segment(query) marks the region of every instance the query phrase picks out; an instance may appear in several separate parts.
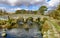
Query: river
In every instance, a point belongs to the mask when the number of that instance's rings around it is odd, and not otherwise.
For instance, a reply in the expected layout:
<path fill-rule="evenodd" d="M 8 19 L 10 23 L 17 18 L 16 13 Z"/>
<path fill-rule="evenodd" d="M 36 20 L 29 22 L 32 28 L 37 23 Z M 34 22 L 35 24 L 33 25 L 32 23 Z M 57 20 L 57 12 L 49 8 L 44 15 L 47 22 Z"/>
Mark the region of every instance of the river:
<path fill-rule="evenodd" d="M 7 36 L 6 37 L 2 37 L 1 35 L 2 33 L 2 29 L 0 29 L 0 38 L 43 38 L 43 37 L 40 31 L 38 31 L 38 25 L 34 23 L 33 25 L 34 27 L 29 29 L 29 31 L 27 31 L 23 28 L 15 28 L 10 30 L 6 30 Z M 6 19 L 5 17 L 4 19 Z M 1 17 L 0 16 L 0 18 L 1 18 Z"/>
<path fill-rule="evenodd" d="M 37 28 L 36 24 L 34 24 L 34 27 L 29 29 L 29 31 L 27 31 L 23 28 L 16 28 L 9 30 L 6 31 L 7 35 L 5 38 L 33 38 L 37 37 L 38 38 L 42 38 L 41 32 L 38 31 L 38 26 Z M 0 34 L 2 33 L 2 30 L 0 30 L 1 33 Z M 0 38 L 4 38 L 2 37 L 0 36 Z"/>

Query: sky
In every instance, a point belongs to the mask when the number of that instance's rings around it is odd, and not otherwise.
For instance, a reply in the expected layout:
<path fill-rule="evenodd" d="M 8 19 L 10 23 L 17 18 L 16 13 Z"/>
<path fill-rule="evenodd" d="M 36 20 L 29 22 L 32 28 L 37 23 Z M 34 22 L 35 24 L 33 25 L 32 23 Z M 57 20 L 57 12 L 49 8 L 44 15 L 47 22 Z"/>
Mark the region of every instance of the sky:
<path fill-rule="evenodd" d="M 8 11 L 9 12 L 14 12 L 14 11 L 23 9 L 28 10 L 37 10 L 43 5 L 44 5 L 48 7 L 48 11 L 49 10 L 55 9 L 60 2 L 60 0 L 0 0 L 0 9 L 3 9 Z"/>

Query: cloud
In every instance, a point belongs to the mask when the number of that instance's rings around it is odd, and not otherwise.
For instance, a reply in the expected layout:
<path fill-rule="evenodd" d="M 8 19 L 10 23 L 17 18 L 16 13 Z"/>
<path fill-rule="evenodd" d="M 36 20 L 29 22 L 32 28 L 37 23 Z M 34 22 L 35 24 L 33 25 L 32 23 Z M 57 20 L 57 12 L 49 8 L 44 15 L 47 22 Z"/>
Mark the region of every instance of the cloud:
<path fill-rule="evenodd" d="M 8 4 L 12 6 L 18 6 L 23 5 L 27 6 L 32 5 L 42 5 L 47 4 L 47 1 L 49 1 L 48 4 L 49 6 L 53 6 L 58 3 L 60 2 L 59 0 L 49 0 L 51 1 L 47 0 L 0 0 L 0 4 L 3 3 L 4 4 Z"/>
<path fill-rule="evenodd" d="M 37 6 L 37 8 L 38 8 L 43 5 L 47 6 L 49 10 L 50 9 L 55 9 L 57 6 L 59 2 L 60 4 L 60 1 L 58 0 L 0 0 L 0 4 L 5 4 L 11 6 L 11 7 L 16 6 L 18 6 L 16 8 L 12 8 L 8 7 L 11 9 L 8 10 L 14 10 L 23 9 L 19 6 L 21 6 L 25 9 L 22 5 L 23 5 L 28 8 L 25 10 L 28 10 L 30 6 L 33 6 L 31 5 L 36 6 Z M 7 7 L 2 8 L 4 7 L 2 7 L 0 8 L 7 9 Z M 35 7 L 35 9 L 33 8 L 35 11 L 36 9 Z M 30 8 L 32 9 L 32 7 Z"/>
<path fill-rule="evenodd" d="M 51 1 L 47 2 L 49 4 L 46 6 L 50 9 L 47 10 L 57 9 L 55 8 L 59 5 L 60 1 L 60 0 L 49 0 Z"/>
<path fill-rule="evenodd" d="M 13 9 L 9 9 L 12 10 L 21 10 L 23 8 L 11 8 Z"/>
<path fill-rule="evenodd" d="M 17 1 L 18 0 L 7 0 L 7 1 L 10 5 L 14 6 Z"/>
<path fill-rule="evenodd" d="M 0 9 L 2 9 L 6 10 L 6 8 L 4 7 L 0 7 Z"/>
<path fill-rule="evenodd" d="M 18 5 L 19 5 L 19 6 L 23 4 L 28 6 L 29 5 L 35 4 L 36 5 L 41 3 L 42 4 L 46 1 L 44 0 L 0 0 L 0 3 L 8 4 L 13 6 Z"/>
<path fill-rule="evenodd" d="M 56 6 L 59 4 L 60 0 L 52 0 L 48 2 L 49 6 L 53 6 L 51 7 Z"/>

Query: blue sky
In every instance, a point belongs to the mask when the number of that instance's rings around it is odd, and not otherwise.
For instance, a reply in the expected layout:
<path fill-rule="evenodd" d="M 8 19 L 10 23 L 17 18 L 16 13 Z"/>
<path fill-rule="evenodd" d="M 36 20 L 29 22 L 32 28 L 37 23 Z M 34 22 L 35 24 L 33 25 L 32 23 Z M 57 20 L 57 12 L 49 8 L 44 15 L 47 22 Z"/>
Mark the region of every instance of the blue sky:
<path fill-rule="evenodd" d="M 48 7 L 49 10 L 56 8 L 56 7 L 59 3 L 60 1 L 58 0 L 0 0 L 0 9 L 2 9 L 6 10 L 10 12 L 14 12 L 14 11 L 23 9 L 28 10 L 38 10 L 40 6 L 44 5 Z"/>

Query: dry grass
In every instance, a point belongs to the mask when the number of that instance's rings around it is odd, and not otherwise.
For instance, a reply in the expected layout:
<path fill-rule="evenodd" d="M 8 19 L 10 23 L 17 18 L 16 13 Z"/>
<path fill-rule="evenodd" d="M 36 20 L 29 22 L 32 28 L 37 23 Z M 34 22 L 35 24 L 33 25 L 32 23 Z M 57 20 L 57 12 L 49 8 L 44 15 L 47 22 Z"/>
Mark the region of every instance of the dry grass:
<path fill-rule="evenodd" d="M 43 33 L 48 31 L 50 27 L 49 26 L 47 22 L 45 21 L 44 25 L 43 23 L 42 31 Z"/>

